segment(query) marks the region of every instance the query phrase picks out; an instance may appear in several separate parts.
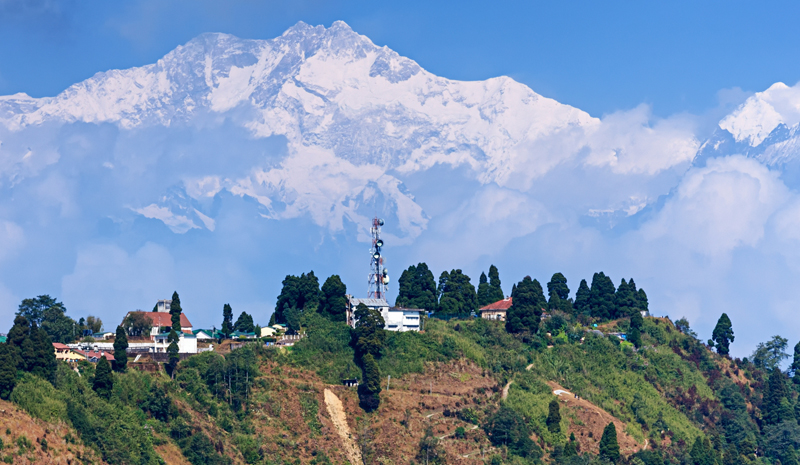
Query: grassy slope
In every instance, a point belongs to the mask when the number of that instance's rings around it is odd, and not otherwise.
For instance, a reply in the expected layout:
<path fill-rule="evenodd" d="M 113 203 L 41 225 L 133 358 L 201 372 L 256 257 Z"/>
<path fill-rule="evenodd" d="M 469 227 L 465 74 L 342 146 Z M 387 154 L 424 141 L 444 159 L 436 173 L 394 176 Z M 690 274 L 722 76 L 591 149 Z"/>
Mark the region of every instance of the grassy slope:
<path fill-rule="evenodd" d="M 638 442 L 662 446 L 690 444 L 714 418 L 719 408 L 716 391 L 725 382 L 752 383 L 741 373 L 734 374 L 722 359 L 698 348 L 698 344 L 675 330 L 668 321 L 646 319 L 644 340 L 648 347 L 635 351 L 602 338 L 588 337 L 582 344 L 562 342 L 548 348 L 538 340 L 526 341 L 507 334 L 501 324 L 482 320 L 456 321 L 428 321 L 425 333 L 389 333 L 380 363 L 383 376 L 392 375 L 392 390 L 382 393 L 383 403 L 377 413 L 366 415 L 358 408 L 356 392 L 338 386 L 340 379 L 359 375 L 349 343 L 349 329 L 341 325 L 317 321 L 309 337 L 289 351 L 240 349 L 224 358 L 209 352 L 184 361 L 174 382 L 163 375 L 132 372 L 116 376 L 114 395 L 110 401 L 101 400 L 90 390 L 91 367 L 83 367 L 83 377 L 61 368 L 55 388 L 33 377 L 25 377 L 11 398 L 33 416 L 55 423 L 76 421 L 74 407 L 71 415 L 67 405 L 78 403 L 114 420 L 89 418 L 110 437 L 101 440 L 84 437 L 108 463 L 129 463 L 134 454 L 137 461 L 155 463 L 171 457 L 177 463 L 198 450 L 203 450 L 205 463 L 343 463 L 346 459 L 325 408 L 323 390 L 332 386 L 344 405 L 350 427 L 358 438 L 365 438 L 364 454 L 384 463 L 407 463 L 413 459 L 425 428 L 430 426 L 452 460 L 481 462 L 479 457 L 492 449 L 483 431 L 457 416 L 480 423 L 499 406 L 501 386 L 513 379 L 507 403 L 525 415 L 536 436 L 546 449 L 565 440 L 565 434 L 550 434 L 544 423 L 553 388 L 546 382 L 555 382 L 576 393 L 625 423 L 625 431 Z M 143 405 L 156 389 L 162 389 L 173 400 L 169 418 L 160 421 Z M 562 432 L 577 428 L 580 417 L 566 409 L 562 419 Z M 451 436 L 460 425 L 468 432 L 462 440 Z"/>

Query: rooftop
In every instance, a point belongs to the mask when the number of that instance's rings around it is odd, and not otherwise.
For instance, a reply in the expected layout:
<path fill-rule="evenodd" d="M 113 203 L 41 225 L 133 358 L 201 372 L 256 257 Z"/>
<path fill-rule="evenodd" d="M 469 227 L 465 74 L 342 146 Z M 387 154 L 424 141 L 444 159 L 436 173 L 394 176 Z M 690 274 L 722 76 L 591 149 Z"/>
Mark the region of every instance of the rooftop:
<path fill-rule="evenodd" d="M 512 305 L 512 300 L 511 296 L 506 298 L 498 301 L 483 307 L 478 310 L 481 311 L 489 311 L 504 310 L 508 310 Z"/>
<path fill-rule="evenodd" d="M 153 326 L 156 327 L 163 327 L 172 326 L 171 316 L 169 313 L 159 312 L 132 311 L 127 314 L 143 314 L 150 319 Z M 181 328 L 192 326 L 185 314 L 181 312 L 180 319 Z"/>

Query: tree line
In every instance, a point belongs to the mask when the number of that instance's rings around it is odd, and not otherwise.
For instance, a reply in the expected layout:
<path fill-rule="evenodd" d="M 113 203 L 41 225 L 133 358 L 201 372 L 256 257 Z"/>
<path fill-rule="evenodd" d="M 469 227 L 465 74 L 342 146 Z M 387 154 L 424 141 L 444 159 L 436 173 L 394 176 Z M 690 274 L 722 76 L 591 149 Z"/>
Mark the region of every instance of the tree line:
<path fill-rule="evenodd" d="M 557 310 L 589 318 L 604 320 L 630 317 L 635 313 L 648 312 L 648 300 L 646 292 L 637 286 L 633 279 L 623 279 L 616 288 L 611 279 L 602 272 L 594 273 L 590 287 L 585 279 L 581 280 L 573 300 L 570 296 L 567 278 L 557 271 L 546 285 L 547 297 L 540 282 L 527 276 L 512 286 L 511 296 L 521 319 L 531 320 L 527 323 L 516 322 L 513 326 L 520 324 L 531 327 L 536 317 L 527 313 L 530 308 L 534 313 L 549 310 Z M 487 274 L 482 271 L 477 290 L 467 275 L 460 269 L 441 272 L 437 283 L 426 263 L 422 262 L 411 266 L 402 273 L 398 283 L 398 296 L 395 303 L 397 307 L 426 309 L 442 316 L 468 314 L 494 302 L 505 299 L 497 266 L 491 265 Z M 519 304 L 515 303 L 517 298 L 521 300 Z"/>

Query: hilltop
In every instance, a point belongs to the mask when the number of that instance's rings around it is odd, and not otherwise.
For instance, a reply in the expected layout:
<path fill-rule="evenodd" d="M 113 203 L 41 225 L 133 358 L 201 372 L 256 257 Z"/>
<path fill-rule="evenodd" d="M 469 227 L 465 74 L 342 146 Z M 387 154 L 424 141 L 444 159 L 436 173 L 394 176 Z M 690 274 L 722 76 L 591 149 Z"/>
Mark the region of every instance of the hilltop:
<path fill-rule="evenodd" d="M 343 386 L 341 380 L 360 375 L 351 341 L 351 330 L 342 323 L 329 321 L 312 311 L 303 316 L 309 335 L 288 349 L 271 349 L 252 342 L 223 356 L 209 351 L 181 361 L 172 380 L 163 372 L 143 373 L 132 370 L 114 375 L 114 388 L 107 401 L 92 391 L 93 364 L 79 364 L 79 374 L 60 363 L 53 384 L 27 374 L 20 380 L 10 399 L 60 437 L 70 434 L 98 452 L 84 453 L 85 463 L 193 463 L 281 464 L 408 463 L 476 463 L 596 463 L 603 430 L 613 422 L 623 462 L 635 464 L 698 463 L 698 455 L 726 463 L 771 463 L 774 456 L 789 464 L 791 441 L 800 440 L 795 416 L 770 420 L 773 377 L 750 361 L 734 360 L 716 354 L 667 319 L 644 317 L 639 348 L 609 333 L 631 331 L 626 317 L 603 325 L 604 337 L 573 323 L 562 332 L 512 335 L 501 322 L 480 319 L 426 320 L 425 333 L 386 333 L 378 363 L 381 375 L 380 405 L 370 413 L 360 407 L 360 390 Z M 781 401 L 791 408 L 797 397 L 791 381 L 782 374 L 786 388 Z M 560 419 L 554 424 L 548 420 L 554 399 L 559 406 Z M 771 439 L 778 433 L 792 439 L 787 443 Z"/>

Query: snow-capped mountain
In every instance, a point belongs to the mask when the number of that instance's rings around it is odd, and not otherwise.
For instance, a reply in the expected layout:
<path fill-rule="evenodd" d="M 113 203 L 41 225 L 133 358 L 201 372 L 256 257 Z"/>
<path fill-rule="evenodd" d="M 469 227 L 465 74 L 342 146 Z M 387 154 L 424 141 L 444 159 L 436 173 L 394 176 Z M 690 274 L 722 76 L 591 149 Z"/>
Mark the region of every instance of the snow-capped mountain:
<path fill-rule="evenodd" d="M 717 129 L 710 139 L 703 144 L 697 158 L 697 163 L 703 163 L 706 159 L 726 155 L 741 154 L 756 159 L 768 166 L 783 170 L 789 165 L 800 163 L 800 90 L 799 86 L 790 87 L 780 82 L 774 84 L 764 91 L 751 96 L 733 112 L 721 120 Z"/>
<path fill-rule="evenodd" d="M 203 132 L 227 124 L 244 130 L 235 137 L 256 140 L 278 137 L 286 141 L 286 156 L 278 162 L 256 163 L 225 175 L 213 170 L 185 170 L 148 203 L 144 195 L 127 208 L 142 215 L 164 221 L 175 233 L 197 228 L 213 228 L 213 219 L 203 212 L 202 200 L 223 191 L 256 199 L 271 219 L 310 215 L 316 223 L 334 230 L 343 229 L 343 220 L 363 221 L 354 199 L 374 198 L 373 192 L 394 206 L 401 231 L 413 238 L 424 228 L 428 218 L 398 177 L 426 170 L 438 164 L 452 167 L 465 166 L 477 181 L 525 190 L 554 167 L 570 161 L 623 173 L 655 173 L 692 159 L 697 144 L 691 135 L 670 139 L 663 150 L 670 154 L 647 159 L 638 154 L 636 134 L 622 136 L 585 112 L 538 95 L 528 87 L 504 76 L 476 82 L 453 81 L 430 74 L 413 61 L 356 33 L 342 21 L 327 28 L 299 23 L 274 40 L 246 40 L 223 34 L 205 34 L 172 51 L 156 63 L 133 69 L 105 71 L 74 85 L 55 97 L 34 99 L 22 94 L 0 98 L 0 122 L 10 136 L 48 126 L 109 124 L 133 138 L 154 128 L 202 128 Z M 28 148 L 3 155 L 11 183 L 57 161 L 56 148 Z M 636 192 L 631 195 L 587 205 L 588 209 L 628 210 L 656 194 Z M 130 167 L 132 149 L 102 162 L 106 168 L 142 171 L 145 166 Z M 615 123 L 632 126 L 635 131 L 648 130 L 646 117 Z M 167 191 L 175 181 L 185 189 L 185 195 Z M 195 156 L 189 147 L 179 158 L 186 163 Z M 164 162 L 153 156 L 147 166 L 154 167 Z"/>

